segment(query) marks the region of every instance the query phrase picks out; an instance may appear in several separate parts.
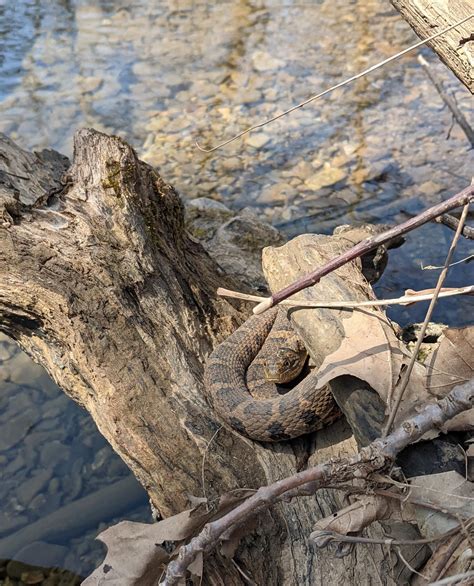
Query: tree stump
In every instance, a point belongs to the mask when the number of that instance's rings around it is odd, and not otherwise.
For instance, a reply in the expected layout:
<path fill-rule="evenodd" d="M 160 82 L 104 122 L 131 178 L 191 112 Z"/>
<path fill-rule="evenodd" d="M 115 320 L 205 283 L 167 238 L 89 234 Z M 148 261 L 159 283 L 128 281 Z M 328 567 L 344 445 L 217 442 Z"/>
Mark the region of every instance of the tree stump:
<path fill-rule="evenodd" d="M 356 450 L 356 445 L 344 420 L 310 437 L 270 446 L 249 441 L 220 426 L 203 397 L 203 363 L 213 347 L 244 320 L 246 311 L 215 295 L 218 286 L 239 286 L 186 230 L 183 205 L 177 193 L 121 139 L 87 129 L 76 132 L 73 163 L 54 151 L 25 152 L 5 137 L 0 137 L 0 329 L 15 340 L 34 360 L 43 365 L 58 385 L 91 414 L 99 429 L 145 487 L 155 508 L 165 517 L 189 507 L 188 495 L 205 496 L 211 501 L 230 489 L 258 487 L 293 473 L 319 448 L 311 463 Z M 339 495 L 323 490 L 315 497 L 299 498 L 260 515 L 256 529 L 244 539 L 236 553 L 236 564 L 217 553 L 205 559 L 204 584 L 244 584 L 238 566 L 258 584 L 345 584 L 400 583 L 382 546 L 361 549 L 338 561 L 330 551 L 316 551 L 307 541 L 315 521 L 341 507 Z"/>

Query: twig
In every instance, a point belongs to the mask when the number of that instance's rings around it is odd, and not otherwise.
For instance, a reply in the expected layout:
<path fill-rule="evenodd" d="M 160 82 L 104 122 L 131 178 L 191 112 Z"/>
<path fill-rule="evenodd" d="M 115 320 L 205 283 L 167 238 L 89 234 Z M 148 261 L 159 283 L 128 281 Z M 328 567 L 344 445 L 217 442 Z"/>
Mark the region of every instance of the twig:
<path fill-rule="evenodd" d="M 308 301 L 286 300 L 281 302 L 281 305 L 293 307 L 328 308 L 344 308 L 348 309 L 362 307 L 394 305 L 410 305 L 415 303 L 432 299 L 434 293 L 427 293 L 419 294 L 415 292 L 397 298 L 377 300 L 370 300 L 361 302 L 349 301 L 322 301 L 314 302 Z M 218 288 L 217 294 L 221 296 L 256 302 L 265 301 L 265 297 L 247 294 L 223 288 Z M 444 289 L 440 292 L 439 297 L 443 298 L 474 293 L 474 285 L 464 287 Z M 430 268 L 443 268 L 441 267 L 424 267 L 423 271 Z M 452 266 L 457 263 L 453 263 Z"/>
<path fill-rule="evenodd" d="M 474 185 L 471 185 L 445 201 L 430 208 L 399 225 L 383 233 L 365 239 L 352 248 L 315 270 L 301 277 L 289 285 L 258 304 L 252 311 L 256 314 L 260 314 L 296 293 L 319 282 L 321 278 L 358 257 L 363 255 L 390 240 L 421 226 L 436 217 L 452 209 L 465 205 L 474 199 Z"/>
<path fill-rule="evenodd" d="M 442 224 L 452 229 L 452 230 L 456 230 L 460 221 L 455 217 L 450 214 L 444 214 L 434 219 L 435 222 Z M 463 226 L 462 234 L 465 238 L 474 240 L 474 228 L 467 226 Z"/>
<path fill-rule="evenodd" d="M 203 152 L 208 153 L 212 152 L 234 141 L 248 133 L 269 124 L 314 101 L 332 92 L 337 89 L 346 85 L 400 58 L 406 54 L 431 41 L 459 26 L 474 17 L 474 13 L 425 39 L 420 41 L 396 54 L 341 82 L 317 94 L 298 104 L 275 116 L 252 126 L 244 130 L 232 137 L 209 149 L 200 146 L 198 142 L 195 143 L 197 148 Z"/>
<path fill-rule="evenodd" d="M 384 468 L 388 462 L 392 462 L 402 449 L 421 438 L 427 431 L 440 426 L 459 413 L 471 407 L 474 403 L 474 378 L 467 383 L 456 387 L 443 399 L 434 403 L 427 405 L 416 414 L 407 419 L 388 436 L 383 439 L 379 438 L 350 458 L 331 461 L 314 467 L 261 488 L 254 494 L 221 518 L 206 524 L 202 531 L 187 544 L 181 547 L 177 558 L 169 563 L 162 586 L 171 586 L 177 584 L 185 577 L 187 569 L 199 552 L 209 552 L 217 545 L 222 535 L 231 528 L 240 526 L 257 514 L 291 494 L 296 497 L 300 488 L 304 494 L 304 486 L 310 484 L 316 489 L 338 482 L 343 482 L 355 478 L 366 477 L 373 472 Z"/>
<path fill-rule="evenodd" d="M 470 255 L 450 264 L 450 268 L 459 264 L 471 262 L 474 258 L 474 254 Z M 421 270 L 439 270 L 443 268 L 443 266 L 439 266 L 429 265 L 425 266 L 421 265 Z"/>
<path fill-rule="evenodd" d="M 215 439 L 222 428 L 221 424 L 215 432 L 207 444 L 202 458 L 201 469 L 201 476 L 202 490 L 203 496 L 206 500 L 206 508 L 209 513 L 209 505 L 207 501 L 207 496 L 205 484 L 205 464 L 207 455 L 210 447 L 212 443 Z"/>
<path fill-rule="evenodd" d="M 455 101 L 445 90 L 441 82 L 433 72 L 430 63 L 420 54 L 418 57 L 418 61 L 422 66 L 444 102 L 450 110 L 454 118 L 462 129 L 471 145 L 474 149 L 474 131 L 469 124 L 463 113 L 459 109 Z"/>
<path fill-rule="evenodd" d="M 416 574 L 422 578 L 426 580 L 427 580 L 426 576 L 418 571 L 410 565 L 403 555 L 400 548 L 397 547 L 396 550 L 397 554 L 402 561 L 405 565 L 412 573 Z"/>
<path fill-rule="evenodd" d="M 474 581 L 474 571 L 470 571 L 465 573 L 455 575 L 439 580 L 435 582 L 431 582 L 428 586 L 439 586 L 460 585 L 464 584 L 466 586 L 471 582 L 463 582 L 463 580 L 472 578 Z"/>
<path fill-rule="evenodd" d="M 317 531 L 311 534 L 311 539 L 320 547 L 325 547 L 330 543 L 335 541 L 339 542 L 369 544 L 396 546 L 397 545 L 418 545 L 431 543 L 443 540 L 456 534 L 462 529 L 462 525 L 458 525 L 444 533 L 430 538 L 426 538 L 411 540 L 397 540 L 390 538 L 380 539 L 368 538 L 357 536 L 350 536 L 331 531 Z M 465 525 L 466 528 L 470 528 L 474 521 L 472 517 Z"/>
<path fill-rule="evenodd" d="M 432 316 L 439 295 L 449 269 L 450 264 L 469 210 L 469 203 L 466 203 L 463 209 L 458 227 L 455 233 L 444 264 L 444 267 L 439 276 L 436 287 L 428 308 L 409 363 L 407 368 L 403 375 L 400 385 L 397 391 L 397 397 L 389 415 L 388 421 L 383 433 L 384 438 L 390 430 L 392 426 L 410 379 L 411 374 L 417 359 L 419 351 L 424 340 L 425 334 Z"/>

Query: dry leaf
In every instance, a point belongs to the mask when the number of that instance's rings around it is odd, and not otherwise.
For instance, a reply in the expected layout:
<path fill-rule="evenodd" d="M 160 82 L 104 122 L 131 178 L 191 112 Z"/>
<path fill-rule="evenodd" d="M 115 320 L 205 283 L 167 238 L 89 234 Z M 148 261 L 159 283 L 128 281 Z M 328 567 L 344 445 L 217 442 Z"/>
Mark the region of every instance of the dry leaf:
<path fill-rule="evenodd" d="M 161 529 L 157 528 L 159 524 L 146 524 L 124 521 L 103 531 L 98 537 L 107 547 L 107 553 L 103 562 L 82 584 L 86 586 L 134 586 L 140 584 L 140 586 L 152 586 L 157 583 L 163 570 L 163 566 L 168 560 L 168 555 L 164 549 L 159 546 L 155 536 L 156 531 L 161 540 Z"/>
<path fill-rule="evenodd" d="M 377 520 L 386 519 L 392 516 L 392 501 L 386 498 L 372 495 L 364 495 L 359 497 L 350 505 L 340 510 L 335 514 L 318 521 L 314 526 L 315 532 L 326 531 L 332 531 L 343 535 L 358 532 Z M 396 505 L 398 509 L 398 501 L 393 501 Z"/>
<path fill-rule="evenodd" d="M 414 477 L 410 479 L 410 498 L 429 503 L 442 509 L 448 507 L 453 512 L 464 518 L 474 517 L 474 485 L 457 472 L 451 471 L 444 473 Z M 452 515 L 446 515 L 437 510 L 433 510 L 422 507 L 416 507 L 416 520 L 423 536 L 430 538 L 450 530 L 459 523 L 458 519 Z"/>
<path fill-rule="evenodd" d="M 393 401 L 393 397 L 397 395 L 397 388 L 402 372 L 410 360 L 410 356 L 404 345 L 399 341 L 383 312 L 374 312 L 366 310 L 358 310 L 353 312 L 352 316 L 342 322 L 345 335 L 341 344 L 337 350 L 326 357 L 318 372 L 318 388 L 322 387 L 333 379 L 343 375 L 351 375 L 367 382 L 380 396 L 389 410 Z M 416 363 L 398 413 L 396 421 L 403 420 L 416 404 L 423 404 L 433 399 L 424 389 L 425 371 L 423 365 Z"/>
<path fill-rule="evenodd" d="M 474 377 L 474 326 L 469 326 L 462 328 L 447 328 L 437 347 L 429 357 L 426 363 L 427 372 L 426 385 L 429 392 L 436 397 L 443 397 L 453 389 L 456 385 L 464 383 Z M 474 430 L 474 408 L 460 414 L 451 420 L 443 427 L 443 431 L 459 431 Z"/>
<path fill-rule="evenodd" d="M 96 537 L 107 546 L 107 554 L 102 564 L 82 583 L 86 586 L 151 586 L 158 583 L 159 578 L 170 557 L 160 545 L 166 542 L 181 542 L 188 539 L 198 533 L 206 523 L 225 514 L 256 491 L 251 489 L 243 489 L 224 494 L 219 500 L 217 508 L 208 512 L 205 506 L 208 500 L 198 497 L 191 497 L 197 506 L 153 524 L 149 524 L 124 521 L 107 529 Z M 202 575 L 202 557 L 197 559 L 187 568 L 196 578 L 198 584 Z M 236 548 L 244 532 L 231 536 L 232 547 Z"/>

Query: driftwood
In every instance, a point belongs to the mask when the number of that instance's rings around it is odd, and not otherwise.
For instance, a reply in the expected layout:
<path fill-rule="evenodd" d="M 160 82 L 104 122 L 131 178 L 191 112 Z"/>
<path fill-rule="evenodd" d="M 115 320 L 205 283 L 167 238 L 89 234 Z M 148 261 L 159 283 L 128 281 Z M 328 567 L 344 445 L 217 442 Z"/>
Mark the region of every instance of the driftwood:
<path fill-rule="evenodd" d="M 390 0 L 393 5 L 421 38 L 425 38 L 433 34 L 437 29 L 442 29 L 474 13 L 471 0 L 439 0 L 435 3 L 431 0 Z M 430 47 L 437 53 L 440 58 L 470 91 L 474 94 L 474 39 L 472 35 L 473 27 L 473 18 L 457 28 L 429 43 Z"/>
<path fill-rule="evenodd" d="M 76 134 L 73 165 L 56 152 L 27 153 L 2 136 L 0 147 L 0 328 L 47 370 L 59 386 L 90 413 L 98 427 L 147 490 L 155 508 L 164 517 L 187 508 L 189 495 L 206 496 L 210 501 L 233 488 L 265 486 L 302 468 L 315 447 L 320 448 L 312 463 L 355 453 L 356 444 L 343 420 L 312 437 L 269 447 L 249 442 L 223 428 L 215 435 L 219 427 L 202 394 L 203 363 L 210 350 L 244 319 L 244 313 L 215 294 L 218 285 L 240 286 L 236 280 L 228 277 L 197 241 L 185 231 L 183 206 L 176 192 L 149 166 L 139 161 L 131 148 L 123 140 L 86 129 Z M 366 583 L 367 572 L 386 575 L 387 584 L 394 583 L 392 563 L 382 547 L 354 553 L 337 562 L 329 552 L 316 552 L 306 541 L 316 520 L 341 508 L 342 497 L 324 490 L 316 497 L 283 504 L 259 518 L 259 527 L 242 543 L 235 557 L 237 564 L 259 584 L 327 584 L 329 575 L 334 584 Z M 234 565 L 217 553 L 205 561 L 205 584 L 242 584 L 242 578 Z"/>
<path fill-rule="evenodd" d="M 203 364 L 212 347 L 230 333 L 250 312 L 215 295 L 218 284 L 237 288 L 264 287 L 254 245 L 281 244 L 281 235 L 248 216 L 230 217 L 221 210 L 226 223 L 203 238 L 207 249 L 186 230 L 183 204 L 172 187 L 166 184 L 154 169 L 138 160 L 132 148 L 119 138 L 84 129 L 76 134 L 73 165 L 56 152 L 26 153 L 5 137 L 0 137 L 0 328 L 46 369 L 63 390 L 90 412 L 98 427 L 147 490 L 157 513 L 165 518 L 188 507 L 189 496 L 206 496 L 211 504 L 219 495 L 237 488 L 258 488 L 335 457 L 349 457 L 358 449 L 349 427 L 343 420 L 314 435 L 272 446 L 250 442 L 220 426 L 203 397 Z M 367 573 L 373 574 L 373 583 L 401 584 L 404 565 L 389 557 L 382 546 L 357 551 L 337 561 L 329 551 L 317 551 L 307 543 L 315 521 L 342 508 L 342 496 L 326 489 L 314 496 L 284 503 L 258 516 L 258 526 L 241 544 L 232 563 L 217 551 L 206 558 L 204 584 L 242 584 L 242 571 L 258 584 L 340 584 L 367 583 Z M 351 277 L 354 295 L 360 298 L 372 295 L 364 281 Z M 358 387 L 345 380 L 345 394 L 358 394 Z M 279 286 L 278 274 L 266 272 L 272 286 Z M 381 525 L 375 524 L 369 530 L 372 537 L 381 536 Z M 253 277 L 242 283 L 244 273 Z M 365 444 L 371 437 L 358 437 Z"/>

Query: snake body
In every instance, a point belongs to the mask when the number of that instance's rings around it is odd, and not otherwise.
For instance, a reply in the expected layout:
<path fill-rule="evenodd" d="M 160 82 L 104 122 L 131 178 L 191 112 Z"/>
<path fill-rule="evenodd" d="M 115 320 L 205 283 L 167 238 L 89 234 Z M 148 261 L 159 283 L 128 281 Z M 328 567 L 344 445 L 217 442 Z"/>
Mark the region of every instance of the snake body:
<path fill-rule="evenodd" d="M 262 314 L 250 318 L 213 351 L 206 364 L 204 376 L 205 388 L 212 406 L 221 419 L 238 432 L 254 440 L 269 442 L 283 441 L 321 429 L 339 417 L 340 413 L 328 388 L 316 389 L 316 375 L 310 374 L 288 393 L 258 400 L 250 395 L 245 374 L 265 342 L 281 310 L 276 307 Z"/>

